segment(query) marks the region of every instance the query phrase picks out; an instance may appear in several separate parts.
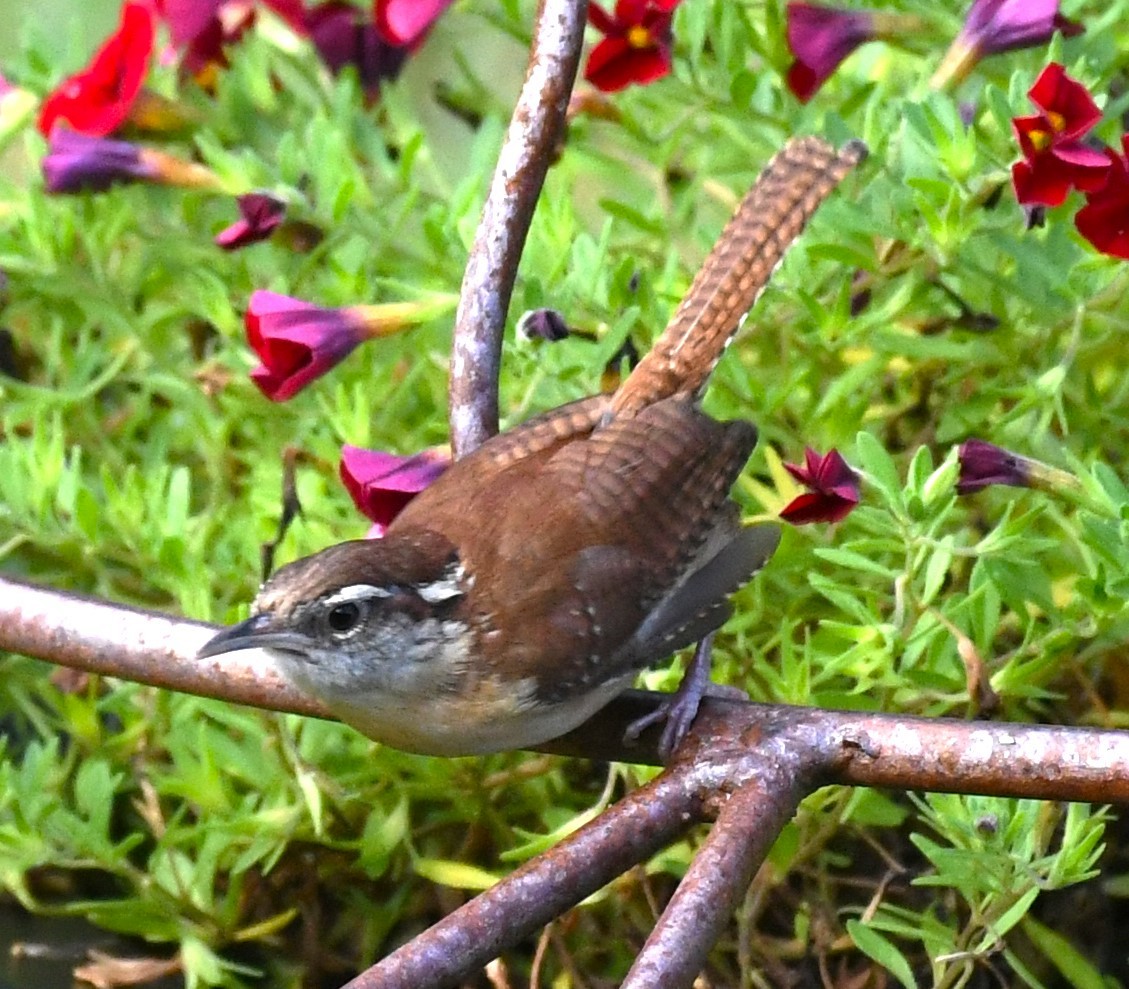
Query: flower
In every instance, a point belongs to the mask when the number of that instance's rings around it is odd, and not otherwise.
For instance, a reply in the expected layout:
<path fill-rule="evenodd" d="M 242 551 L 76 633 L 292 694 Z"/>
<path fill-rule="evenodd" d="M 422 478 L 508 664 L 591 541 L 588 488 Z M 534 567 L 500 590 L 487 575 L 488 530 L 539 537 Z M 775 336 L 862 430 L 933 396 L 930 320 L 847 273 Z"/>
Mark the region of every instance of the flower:
<path fill-rule="evenodd" d="M 858 476 L 834 448 L 822 457 L 809 447 L 805 449 L 805 465 L 801 466 L 785 463 L 785 469 L 797 480 L 811 490 L 792 500 L 780 513 L 781 517 L 795 525 L 817 522 L 835 522 L 841 520 L 858 504 L 860 483 Z"/>
<path fill-rule="evenodd" d="M 193 188 L 220 189 L 219 177 L 202 165 L 182 160 L 166 153 L 120 140 L 86 136 L 61 127 L 53 131 L 49 140 L 48 153 L 41 162 L 46 187 L 49 193 L 76 193 L 84 190 L 103 191 L 116 182 L 140 181 Z"/>
<path fill-rule="evenodd" d="M 1059 0 L 974 0 L 960 32 L 946 53 L 930 84 L 937 89 L 963 81 L 983 57 L 1007 51 L 1039 46 L 1048 42 L 1056 30 L 1068 37 L 1082 33 L 1083 26 L 1058 14 Z"/>
<path fill-rule="evenodd" d="M 242 217 L 215 236 L 214 242 L 225 250 L 231 251 L 267 239 L 283 220 L 287 208 L 282 201 L 266 193 L 250 193 L 237 197 L 237 204 Z"/>
<path fill-rule="evenodd" d="M 140 93 L 148 68 L 154 42 L 154 13 L 148 3 L 126 2 L 122 7 L 119 28 L 95 54 L 88 68 L 68 78 L 43 102 L 37 128 L 47 137 L 59 121 L 66 122 L 73 131 L 96 137 L 104 137 L 116 131 L 127 118 Z"/>
<path fill-rule="evenodd" d="M 431 449 L 407 457 L 352 446 L 343 445 L 339 470 L 341 479 L 358 509 L 374 523 L 368 534 L 369 539 L 383 536 L 389 524 L 418 493 L 437 479 L 449 465 L 449 457 L 439 450 Z"/>
<path fill-rule="evenodd" d="M 786 75 L 786 86 L 803 102 L 807 102 L 847 57 L 862 44 L 876 40 L 896 40 L 922 31 L 922 20 L 915 16 L 868 10 L 849 10 L 791 1 L 786 8 L 787 40 L 794 59 Z"/>
<path fill-rule="evenodd" d="M 190 75 L 205 89 L 213 89 L 217 72 L 229 65 L 224 49 L 229 45 L 239 42 L 257 17 L 255 0 L 156 0 L 158 11 L 168 26 L 172 48 L 181 51 L 180 73 Z M 264 0 L 264 4 L 282 19 L 297 33 L 305 34 L 303 0 Z"/>
<path fill-rule="evenodd" d="M 394 79 L 399 73 L 409 52 L 409 48 L 389 43 L 379 34 L 373 21 L 367 18 L 354 6 L 344 0 L 330 0 L 306 11 L 305 26 L 311 40 L 325 64 L 335 75 L 351 64 L 355 67 L 365 93 L 371 98 L 377 95 L 381 80 Z"/>
<path fill-rule="evenodd" d="M 977 492 L 991 485 L 1036 488 L 1054 493 L 1073 492 L 1081 489 L 1081 483 L 1075 475 L 1033 459 L 1028 458 L 979 439 L 969 439 L 958 448 L 959 477 L 957 484 L 957 493 L 963 495 Z"/>
<path fill-rule="evenodd" d="M 674 10 L 681 0 L 617 0 L 614 15 L 610 15 L 599 3 L 589 3 L 588 22 L 605 36 L 590 53 L 585 71 L 585 79 L 604 92 L 618 91 L 633 83 L 648 84 L 666 76 L 671 70 L 671 24 Z"/>
<path fill-rule="evenodd" d="M 515 332 L 520 336 L 530 340 L 537 338 L 548 342 L 555 342 L 568 338 L 570 331 L 569 327 L 563 315 L 555 310 L 548 308 L 540 308 L 525 312 L 518 321 Z"/>
<path fill-rule="evenodd" d="M 418 48 L 437 19 L 451 4 L 454 0 L 375 0 L 374 9 L 376 31 L 382 39 L 390 45 L 411 50 Z"/>
<path fill-rule="evenodd" d="M 786 12 L 788 46 L 795 58 L 786 75 L 787 87 L 803 102 L 807 102 L 841 63 L 859 46 L 878 37 L 875 21 L 875 12 L 864 10 L 844 10 L 803 3 L 789 3 Z"/>
<path fill-rule="evenodd" d="M 53 133 L 49 142 L 49 149 L 41 164 L 47 190 L 52 193 L 71 193 L 87 190 L 103 191 L 117 181 L 157 181 L 153 166 L 142 158 L 140 147 L 127 142 L 81 135 L 62 127 Z"/>
<path fill-rule="evenodd" d="M 1083 237 L 1103 254 L 1129 260 L 1129 135 L 1122 135 L 1123 154 L 1119 155 L 1113 149 L 1107 149 L 1106 153 L 1111 165 L 1105 185 L 1101 189 L 1086 192 L 1086 205 L 1079 210 L 1075 217 L 1075 225 Z"/>
<path fill-rule="evenodd" d="M 1024 158 L 1012 166 L 1013 183 L 1019 203 L 1053 206 L 1062 204 L 1072 186 L 1088 192 L 1101 189 L 1110 168 L 1110 159 L 1103 153 L 1088 147 L 1079 140 L 1101 119 L 1101 113 L 1083 85 L 1066 75 L 1064 67 L 1057 63 L 1049 63 L 1027 94 L 1039 110 L 1038 114 L 1012 119 L 1013 127 Z"/>
<path fill-rule="evenodd" d="M 251 378 L 267 398 L 273 401 L 285 401 L 338 364 L 365 340 L 388 336 L 426 320 L 449 308 L 450 300 L 443 296 L 437 303 L 396 303 L 327 308 L 269 291 L 258 290 L 252 294 L 245 317 L 245 328 L 248 342 L 258 355 L 262 364 L 251 370 Z"/>

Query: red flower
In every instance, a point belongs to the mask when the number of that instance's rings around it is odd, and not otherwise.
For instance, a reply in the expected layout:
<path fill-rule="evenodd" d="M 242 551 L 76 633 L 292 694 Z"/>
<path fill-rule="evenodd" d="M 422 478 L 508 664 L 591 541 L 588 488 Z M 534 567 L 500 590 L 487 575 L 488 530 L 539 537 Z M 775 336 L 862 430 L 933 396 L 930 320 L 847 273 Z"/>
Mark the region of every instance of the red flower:
<path fill-rule="evenodd" d="M 859 477 L 834 448 L 822 457 L 809 447 L 805 449 L 805 465 L 801 466 L 785 463 L 785 467 L 791 475 L 811 490 L 795 498 L 780 513 L 781 517 L 795 525 L 817 522 L 836 522 L 845 517 L 859 502 Z"/>
<path fill-rule="evenodd" d="M 262 193 L 251 193 L 237 197 L 237 204 L 242 218 L 215 235 L 214 242 L 225 250 L 231 251 L 267 239 L 283 220 L 286 208 L 282 201 L 268 194 Z"/>
<path fill-rule="evenodd" d="M 148 68 L 154 41 L 154 12 L 146 2 L 125 2 L 117 32 L 108 39 L 95 55 L 88 68 L 64 81 L 43 103 L 37 127 L 47 137 L 58 121 L 64 121 L 76 132 L 102 138 L 115 131 L 126 119 L 141 90 Z"/>
<path fill-rule="evenodd" d="M 262 363 L 251 371 L 251 378 L 267 398 L 273 401 L 285 401 L 331 369 L 352 352 L 367 336 L 364 322 L 349 308 L 330 309 L 268 291 L 259 290 L 252 294 L 245 317 L 245 328 L 248 342 L 258 355 Z"/>
<path fill-rule="evenodd" d="M 426 450 L 413 456 L 403 457 L 388 453 L 343 445 L 339 471 L 341 479 L 358 509 L 374 523 L 368 534 L 371 539 L 383 536 L 388 526 L 417 493 L 435 481 L 449 465 L 449 457 L 437 450 Z"/>
<path fill-rule="evenodd" d="M 1056 206 L 1063 202 L 1072 186 L 1088 192 L 1099 190 L 1106 180 L 1111 163 L 1105 154 L 1088 147 L 1079 141 L 1101 118 L 1101 113 L 1084 86 L 1067 75 L 1062 65 L 1050 62 L 1027 94 L 1041 112 L 1037 114 L 1013 119 L 1013 127 L 1024 157 L 1012 166 L 1013 184 L 1020 204 Z"/>
<path fill-rule="evenodd" d="M 1129 260 L 1129 135 L 1123 135 L 1122 140 L 1123 155 L 1119 155 L 1111 149 L 1105 150 L 1111 165 L 1105 185 L 1100 189 L 1086 193 L 1086 205 L 1079 210 L 1075 217 L 1075 225 L 1083 237 L 1103 254 Z"/>
<path fill-rule="evenodd" d="M 383 40 L 392 46 L 414 50 L 424 41 L 428 32 L 436 20 L 454 0 L 374 0 L 374 17 L 377 32 Z"/>
<path fill-rule="evenodd" d="M 681 0 L 617 0 L 613 17 L 596 2 L 589 3 L 588 21 L 605 36 L 590 53 L 585 72 L 585 79 L 604 92 L 618 91 L 633 83 L 648 84 L 668 75 L 671 67 L 671 24 L 674 10 Z"/>
<path fill-rule="evenodd" d="M 878 37 L 874 12 L 865 10 L 845 10 L 802 3 L 789 3 L 786 10 L 788 46 L 795 58 L 787 73 L 786 82 L 789 89 L 803 102 L 807 102 L 845 59 L 859 46 Z"/>

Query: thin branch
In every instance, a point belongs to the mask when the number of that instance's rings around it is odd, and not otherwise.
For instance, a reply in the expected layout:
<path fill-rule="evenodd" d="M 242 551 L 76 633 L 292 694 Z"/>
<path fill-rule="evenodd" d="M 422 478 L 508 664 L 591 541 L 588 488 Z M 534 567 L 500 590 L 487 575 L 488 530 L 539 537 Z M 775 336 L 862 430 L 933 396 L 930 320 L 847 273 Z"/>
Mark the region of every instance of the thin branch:
<path fill-rule="evenodd" d="M 802 764 L 810 759 L 810 754 L 798 751 L 773 764 L 771 773 L 746 784 L 725 799 L 716 823 L 694 857 L 689 868 L 621 986 L 621 989 L 641 989 L 645 987 L 691 985 L 703 966 L 708 953 L 748 889 L 753 876 L 785 824 L 791 819 L 806 791 L 807 775 Z"/>
<path fill-rule="evenodd" d="M 428 929 L 426 934 L 406 944 L 343 987 L 347 989 L 415 989 L 449 984 L 476 971 L 505 949 L 525 938 L 639 862 L 645 861 L 705 816 L 702 792 L 690 770 L 661 776 L 637 790 L 544 853 L 526 863 L 504 879 Z"/>
<path fill-rule="evenodd" d="M 450 366 L 449 415 L 452 445 L 456 456 L 463 456 L 498 431 L 498 386 L 503 329 L 521 255 L 538 196 L 562 134 L 569 97 L 578 66 L 588 0 L 540 0 L 526 77 L 504 142 L 465 271 L 456 319 Z"/>

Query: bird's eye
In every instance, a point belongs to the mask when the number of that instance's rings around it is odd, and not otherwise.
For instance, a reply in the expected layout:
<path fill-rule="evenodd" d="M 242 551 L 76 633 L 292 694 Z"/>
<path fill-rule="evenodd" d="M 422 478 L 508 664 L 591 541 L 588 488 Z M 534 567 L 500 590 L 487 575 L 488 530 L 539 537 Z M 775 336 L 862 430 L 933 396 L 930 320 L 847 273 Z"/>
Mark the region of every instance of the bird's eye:
<path fill-rule="evenodd" d="M 346 634 L 355 629 L 362 619 L 362 610 L 358 603 L 351 601 L 337 603 L 327 614 L 326 620 L 331 632 L 338 634 Z"/>

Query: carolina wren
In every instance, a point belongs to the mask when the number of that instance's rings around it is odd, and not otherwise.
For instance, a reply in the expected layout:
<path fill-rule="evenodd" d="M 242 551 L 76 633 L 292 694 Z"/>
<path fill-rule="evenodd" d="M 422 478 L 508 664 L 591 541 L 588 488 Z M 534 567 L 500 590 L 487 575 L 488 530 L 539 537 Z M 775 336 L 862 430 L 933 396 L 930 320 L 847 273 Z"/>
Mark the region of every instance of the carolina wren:
<path fill-rule="evenodd" d="M 631 684 L 637 672 L 717 630 L 731 612 L 727 597 L 767 561 L 779 540 L 775 526 L 743 528 L 728 492 L 756 443 L 756 429 L 747 421 L 716 422 L 696 402 L 713 366 L 780 259 L 812 213 L 866 151 L 857 141 L 837 152 L 821 138 L 793 140 L 773 159 L 735 213 L 659 341 L 614 396 L 594 396 L 553 410 L 488 440 L 416 497 L 389 527 L 384 539 L 344 542 L 281 568 L 259 591 L 250 619 L 221 631 L 200 652 L 201 657 L 252 647 L 268 648 L 284 674 L 363 734 L 401 749 L 428 754 L 465 755 L 530 746 L 572 730 Z"/>

